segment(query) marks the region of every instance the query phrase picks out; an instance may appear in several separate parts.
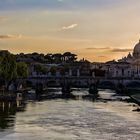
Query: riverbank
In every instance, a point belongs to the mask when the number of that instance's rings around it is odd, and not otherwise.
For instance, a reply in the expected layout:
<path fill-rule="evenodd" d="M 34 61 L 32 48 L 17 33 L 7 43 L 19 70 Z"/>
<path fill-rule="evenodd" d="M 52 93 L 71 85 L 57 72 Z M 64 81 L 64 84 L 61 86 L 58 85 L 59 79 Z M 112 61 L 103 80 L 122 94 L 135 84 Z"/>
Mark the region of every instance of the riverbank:
<path fill-rule="evenodd" d="M 16 101 L 16 93 L 12 92 L 0 92 L 0 101 Z"/>

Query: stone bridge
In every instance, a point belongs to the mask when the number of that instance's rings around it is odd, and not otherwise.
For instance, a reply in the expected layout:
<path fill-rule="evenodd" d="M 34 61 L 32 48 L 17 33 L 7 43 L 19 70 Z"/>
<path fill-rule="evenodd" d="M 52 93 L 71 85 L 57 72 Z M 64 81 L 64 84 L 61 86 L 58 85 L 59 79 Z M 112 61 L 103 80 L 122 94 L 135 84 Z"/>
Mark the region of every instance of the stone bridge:
<path fill-rule="evenodd" d="M 45 77 L 37 76 L 35 77 L 29 77 L 26 79 L 19 79 L 19 83 L 24 80 L 25 81 L 33 86 L 37 86 L 35 85 L 40 84 L 45 88 L 46 87 L 61 87 L 66 85 L 70 85 L 70 87 L 77 87 L 81 88 L 90 87 L 91 84 L 95 84 L 96 85 L 100 88 L 111 88 L 115 89 L 119 87 L 117 86 L 122 86 L 126 88 L 129 87 L 140 87 L 140 78 L 122 78 L 124 77 L 117 78 L 113 78 L 97 77 L 95 78 L 91 76 L 78 76 L 80 77 L 74 76 L 49 76 Z"/>

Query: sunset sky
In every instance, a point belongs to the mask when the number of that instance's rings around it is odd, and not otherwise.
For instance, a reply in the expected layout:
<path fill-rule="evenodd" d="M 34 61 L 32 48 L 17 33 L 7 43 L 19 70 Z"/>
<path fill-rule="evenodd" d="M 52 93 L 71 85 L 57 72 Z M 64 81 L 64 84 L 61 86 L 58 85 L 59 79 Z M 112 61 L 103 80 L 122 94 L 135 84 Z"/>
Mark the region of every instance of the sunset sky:
<path fill-rule="evenodd" d="M 47 53 L 62 53 L 66 51 L 70 51 L 74 53 L 78 54 L 79 59 L 83 57 L 91 61 L 104 61 L 121 58 L 123 56 L 128 54 L 128 52 L 132 52 L 134 46 L 138 41 L 140 37 L 140 0 L 0 0 L 0 50 L 8 50 L 13 53 L 18 53 L 23 52 L 28 53 L 32 52 Z"/>

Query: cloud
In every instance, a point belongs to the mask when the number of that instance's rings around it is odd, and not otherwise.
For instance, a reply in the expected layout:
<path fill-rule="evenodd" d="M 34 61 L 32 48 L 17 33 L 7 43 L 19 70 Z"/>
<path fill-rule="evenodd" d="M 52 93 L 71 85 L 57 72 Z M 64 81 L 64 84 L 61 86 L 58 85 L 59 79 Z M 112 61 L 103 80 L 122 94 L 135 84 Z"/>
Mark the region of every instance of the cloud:
<path fill-rule="evenodd" d="M 129 48 L 123 49 L 119 48 L 117 49 L 112 49 L 111 52 L 130 52 L 134 50 L 132 49 L 127 49 Z"/>
<path fill-rule="evenodd" d="M 8 19 L 6 17 L 2 16 L 0 16 L 0 21 L 6 21 Z"/>
<path fill-rule="evenodd" d="M 88 50 L 93 50 L 102 51 L 106 50 L 106 51 L 119 53 L 120 52 L 130 52 L 134 50 L 129 48 L 121 49 L 123 48 L 118 48 L 104 47 L 100 48 L 94 47 L 92 48 L 85 48 Z"/>
<path fill-rule="evenodd" d="M 88 50 L 110 50 L 112 48 L 108 47 L 102 47 L 96 48 L 98 47 L 92 47 L 90 48 L 85 48 Z"/>
<path fill-rule="evenodd" d="M 73 24 L 68 26 L 64 26 L 63 25 L 62 30 L 67 30 L 72 29 L 78 26 L 78 24 Z"/>
<path fill-rule="evenodd" d="M 18 39 L 22 37 L 22 35 L 13 35 L 10 34 L 6 35 L 0 35 L 0 40 L 5 39 Z"/>

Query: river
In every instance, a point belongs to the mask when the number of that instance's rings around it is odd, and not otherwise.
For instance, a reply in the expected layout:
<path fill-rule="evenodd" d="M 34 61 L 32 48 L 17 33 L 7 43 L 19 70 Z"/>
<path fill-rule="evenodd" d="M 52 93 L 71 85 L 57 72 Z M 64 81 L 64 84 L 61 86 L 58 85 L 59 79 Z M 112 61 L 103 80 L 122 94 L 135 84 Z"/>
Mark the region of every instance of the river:
<path fill-rule="evenodd" d="M 132 111 L 138 107 L 134 103 L 130 103 L 119 101 L 122 97 L 116 96 L 114 92 L 109 90 L 103 90 L 99 92 L 101 100 L 97 101 L 82 100 L 81 98 L 74 100 L 68 100 L 60 99 L 56 100 L 38 101 L 34 101 L 11 103 L 0 103 L 0 140 L 140 140 L 140 113 L 136 111 Z M 73 94 L 80 94 L 78 95 L 86 94 L 86 91 L 81 90 Z"/>

